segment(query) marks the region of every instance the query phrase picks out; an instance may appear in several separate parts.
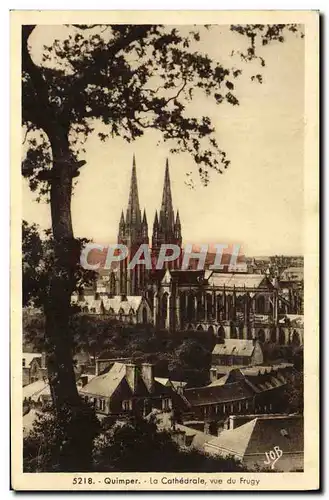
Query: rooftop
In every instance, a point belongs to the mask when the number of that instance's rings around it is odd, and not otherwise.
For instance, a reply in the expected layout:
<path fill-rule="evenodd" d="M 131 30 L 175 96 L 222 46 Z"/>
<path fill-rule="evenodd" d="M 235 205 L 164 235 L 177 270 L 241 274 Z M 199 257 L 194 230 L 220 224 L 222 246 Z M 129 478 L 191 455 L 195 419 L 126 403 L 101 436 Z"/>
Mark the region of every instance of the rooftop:
<path fill-rule="evenodd" d="M 224 339 L 224 343 L 216 344 L 211 354 L 220 355 L 227 355 L 244 356 L 248 357 L 252 356 L 255 346 L 253 340 L 237 339 Z"/>
<path fill-rule="evenodd" d="M 267 416 L 262 415 L 232 430 L 223 430 L 219 436 L 209 440 L 207 446 L 221 449 L 227 453 L 231 453 L 242 458 L 247 455 L 255 455 L 264 454 L 276 446 L 278 446 L 285 453 L 289 454 L 303 452 L 304 442 L 304 437 L 303 420 L 302 416 L 293 415 Z"/>

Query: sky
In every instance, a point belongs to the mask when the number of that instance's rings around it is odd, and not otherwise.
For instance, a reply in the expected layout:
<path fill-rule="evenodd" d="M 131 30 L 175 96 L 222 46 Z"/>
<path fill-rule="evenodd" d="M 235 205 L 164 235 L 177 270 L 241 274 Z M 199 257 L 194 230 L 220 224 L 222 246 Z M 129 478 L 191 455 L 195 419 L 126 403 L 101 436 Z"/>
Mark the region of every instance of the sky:
<path fill-rule="evenodd" d="M 86 142 L 85 165 L 82 169 L 72 200 L 72 214 L 75 237 L 88 237 L 98 243 L 107 244 L 116 242 L 120 213 L 127 208 L 133 153 L 136 159 L 140 206 L 146 209 L 150 237 L 156 208 L 160 209 L 166 157 L 169 161 L 174 208 L 179 209 L 182 226 L 183 242 L 241 244 L 246 255 L 302 255 L 303 251 L 304 91 L 304 40 L 291 33 L 287 35 L 285 43 L 275 43 L 260 49 L 259 54 L 265 58 L 267 67 L 245 65 L 230 53 L 245 46 L 244 38 L 230 31 L 228 26 L 217 26 L 205 33 L 202 44 L 198 44 L 198 49 L 226 65 L 244 69 L 241 77 L 235 81 L 239 107 L 225 103 L 218 106 L 203 96 L 194 101 L 189 112 L 207 114 L 212 118 L 220 147 L 225 150 L 231 163 L 223 175 L 212 173 L 207 188 L 198 179 L 197 167 L 187 154 L 170 155 L 168 143 L 157 144 L 161 136 L 155 131 L 151 131 L 130 145 L 119 138 L 102 143 L 96 133 L 104 129 L 100 123 Z M 36 195 L 30 192 L 27 183 L 23 180 L 23 217 L 30 222 L 35 222 L 43 228 L 50 227 L 50 205 L 35 202 Z M 31 42 L 32 52 L 35 62 L 39 58 L 44 44 L 66 34 L 67 28 L 55 26 L 41 26 L 36 29 Z M 250 76 L 262 70 L 263 84 L 250 81 Z M 194 188 L 187 187 L 187 176 L 191 172 Z"/>

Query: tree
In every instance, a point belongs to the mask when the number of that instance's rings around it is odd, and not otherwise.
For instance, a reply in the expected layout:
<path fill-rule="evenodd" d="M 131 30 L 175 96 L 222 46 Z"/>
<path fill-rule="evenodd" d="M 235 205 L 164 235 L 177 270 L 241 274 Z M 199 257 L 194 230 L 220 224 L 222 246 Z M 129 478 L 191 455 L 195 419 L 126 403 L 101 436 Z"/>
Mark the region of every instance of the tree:
<path fill-rule="evenodd" d="M 187 108 L 198 92 L 202 92 L 219 104 L 225 101 L 237 106 L 239 102 L 235 95 L 233 80 L 242 72 L 238 68 L 232 71 L 194 49 L 200 40 L 200 32 L 194 28 L 186 31 L 159 25 L 107 25 L 101 26 L 71 25 L 66 40 L 55 40 L 51 46 L 44 47 L 42 62 L 38 63 L 34 60 L 30 45 L 31 36 L 35 31 L 35 25 L 23 25 L 22 30 L 22 119 L 26 134 L 28 149 L 22 165 L 23 176 L 28 179 L 30 188 L 38 193 L 39 198 L 46 196 L 50 200 L 54 260 L 48 275 L 48 292 L 43 305 L 46 317 L 45 334 L 49 380 L 55 407 L 62 423 L 61 412 L 70 410 L 76 415 L 81 404 L 75 384 L 69 331 L 70 301 L 75 285 L 75 274 L 78 266 L 80 245 L 74 237 L 71 215 L 71 202 L 73 182 L 79 175 L 79 170 L 85 162 L 78 159 L 85 139 L 93 130 L 93 120 L 100 120 L 106 125 L 106 132 L 99 135 L 101 139 L 120 136 L 129 142 L 143 135 L 148 129 L 157 129 L 166 141 L 171 141 L 173 152 L 186 151 L 193 156 L 203 182 L 207 184 L 209 167 L 222 174 L 229 164 L 226 154 L 218 145 L 211 120 L 206 116 L 190 116 Z M 284 29 L 296 31 L 295 25 L 248 25 L 231 27 L 239 34 L 246 37 L 250 45 L 245 53 L 240 54 L 244 61 L 256 60 L 262 68 L 266 63 L 257 53 L 257 40 L 264 45 L 273 40 L 282 41 Z M 77 469 L 86 466 L 80 453 L 76 455 Z M 261 75 L 257 73 L 253 78 L 261 82 Z"/>

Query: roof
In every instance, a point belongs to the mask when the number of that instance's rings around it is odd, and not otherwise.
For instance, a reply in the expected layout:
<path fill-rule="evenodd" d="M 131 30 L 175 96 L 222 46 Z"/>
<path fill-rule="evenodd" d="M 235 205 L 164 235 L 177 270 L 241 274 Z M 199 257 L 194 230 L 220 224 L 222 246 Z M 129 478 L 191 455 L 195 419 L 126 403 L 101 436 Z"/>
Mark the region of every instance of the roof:
<path fill-rule="evenodd" d="M 127 296 L 123 299 L 121 295 L 111 296 L 103 296 L 97 300 L 95 297 L 95 291 L 91 295 L 85 294 L 83 300 L 79 301 L 77 296 L 72 296 L 72 302 L 77 303 L 81 307 L 86 307 L 90 310 L 94 309 L 96 313 L 100 314 L 102 312 L 102 308 L 104 308 L 106 312 L 111 312 L 114 314 L 125 314 L 136 313 L 143 300 L 143 296 Z"/>
<path fill-rule="evenodd" d="M 42 396 L 47 396 L 47 397 L 51 395 L 50 390 L 49 383 L 43 380 L 38 380 L 34 382 L 23 387 L 23 398 L 26 399 L 30 399 L 30 398 L 34 401 L 38 401 L 38 399 Z"/>
<path fill-rule="evenodd" d="M 30 411 L 23 416 L 23 437 L 27 437 L 30 432 L 31 432 L 33 425 L 37 417 L 40 412 L 38 412 L 34 409 L 30 409 Z"/>
<path fill-rule="evenodd" d="M 24 353 L 23 351 L 22 359 L 25 359 L 25 367 L 30 367 L 32 360 L 36 358 L 41 358 L 42 356 L 42 354 L 40 353 Z"/>
<path fill-rule="evenodd" d="M 155 419 L 158 429 L 165 430 L 174 432 L 174 430 L 182 432 L 188 437 L 192 438 L 192 441 L 189 447 L 200 449 L 203 449 L 203 445 L 209 438 L 209 434 L 205 434 L 204 432 L 200 431 L 182 424 L 175 423 L 175 429 L 173 428 L 172 413 L 164 412 L 157 409 L 153 409 L 147 417 L 149 420 L 152 416 L 156 418 Z"/>
<path fill-rule="evenodd" d="M 280 325 L 281 324 L 284 324 L 288 321 L 292 325 L 301 327 L 304 326 L 304 317 L 303 315 L 291 314 L 286 314 L 284 317 L 279 320 Z"/>
<path fill-rule="evenodd" d="M 103 304 L 106 311 L 110 311 L 112 309 L 115 314 L 119 314 L 121 310 L 123 314 L 129 314 L 131 311 L 136 313 L 142 301 L 142 296 L 126 296 L 126 300 L 123 300 L 121 296 L 117 295 L 112 297 L 103 297 Z"/>
<path fill-rule="evenodd" d="M 116 362 L 107 373 L 100 375 L 95 377 L 83 387 L 81 388 L 79 392 L 82 393 L 92 394 L 106 397 L 110 397 L 114 392 L 117 388 L 125 376 L 126 372 L 125 365 L 121 363 Z"/>
<path fill-rule="evenodd" d="M 192 406 L 201 406 L 205 405 L 230 402 L 251 398 L 254 394 L 253 390 L 244 384 L 236 382 L 220 385 L 210 385 L 197 388 L 192 388 L 184 390 L 184 396 Z"/>
<path fill-rule="evenodd" d="M 156 377 L 155 376 L 154 380 L 164 386 L 171 387 L 169 386 L 173 386 L 175 390 L 179 389 L 180 388 L 184 388 L 187 384 L 187 382 L 179 381 L 173 381 L 168 378 Z"/>
<path fill-rule="evenodd" d="M 284 274 L 291 273 L 304 274 L 304 270 L 302 266 L 292 266 L 287 268 L 282 271 L 282 275 Z"/>
<path fill-rule="evenodd" d="M 228 377 L 228 383 L 231 383 L 239 381 L 244 381 L 250 389 L 252 389 L 257 394 L 279 388 L 285 386 L 288 381 L 285 370 L 286 368 L 293 369 L 293 364 L 287 364 L 272 366 L 267 366 L 247 367 L 237 370 L 231 371 Z"/>
<path fill-rule="evenodd" d="M 293 368 L 293 363 L 279 363 L 281 364 L 273 365 L 266 365 L 268 366 L 260 365 L 255 366 L 239 367 L 239 368 L 242 374 L 246 376 L 255 376 L 262 375 L 268 373 L 272 373 L 289 368 Z"/>
<path fill-rule="evenodd" d="M 203 280 L 204 276 L 204 270 L 170 270 L 170 274 L 173 279 L 177 280 L 178 284 L 192 284 L 199 285 L 201 280 Z"/>
<path fill-rule="evenodd" d="M 213 272 L 208 280 L 208 284 L 215 287 L 238 288 L 258 288 L 262 285 L 264 287 L 268 288 L 272 288 L 272 286 L 265 275 L 260 274 L 242 273 L 227 273 Z"/>
<path fill-rule="evenodd" d="M 247 455 L 255 455 L 264 454 L 270 450 L 277 446 L 285 453 L 294 453 L 303 452 L 304 440 L 303 417 L 294 415 L 280 415 L 278 416 L 260 416 L 232 430 L 223 430 L 219 436 L 209 440 L 206 444 L 206 446 L 214 447 L 231 454 L 237 455 L 243 458 Z"/>
<path fill-rule="evenodd" d="M 253 340 L 239 339 L 224 339 L 224 343 L 216 344 L 211 354 L 219 355 L 238 356 L 245 356 L 249 357 L 252 356 L 255 346 Z"/>
<path fill-rule="evenodd" d="M 215 380 L 209 384 L 208 383 L 208 387 L 211 386 L 220 386 L 225 384 L 228 378 L 229 374 L 227 374 L 225 375 L 219 379 Z"/>

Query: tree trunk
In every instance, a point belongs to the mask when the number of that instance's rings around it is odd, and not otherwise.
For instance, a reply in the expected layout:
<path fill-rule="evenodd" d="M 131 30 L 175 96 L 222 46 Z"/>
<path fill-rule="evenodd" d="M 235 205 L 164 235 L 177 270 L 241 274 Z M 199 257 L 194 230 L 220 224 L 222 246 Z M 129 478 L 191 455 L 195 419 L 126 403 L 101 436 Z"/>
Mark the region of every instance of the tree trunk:
<path fill-rule="evenodd" d="M 71 219 L 72 171 L 71 157 L 67 135 L 49 137 L 52 146 L 53 162 L 50 197 L 53 238 L 54 238 L 54 263 L 49 282 L 49 292 L 48 299 L 45 309 L 46 322 L 45 335 L 48 374 L 54 407 L 58 418 L 58 423 L 62 438 L 60 457 L 60 470 L 65 471 L 83 471 L 90 470 L 93 439 L 95 435 L 95 422 L 92 422 L 95 417 L 90 408 L 84 404 L 78 394 L 73 365 L 73 359 L 72 338 L 69 327 L 71 294 L 74 288 L 75 269 L 78 262 L 78 245 L 74 238 Z"/>

